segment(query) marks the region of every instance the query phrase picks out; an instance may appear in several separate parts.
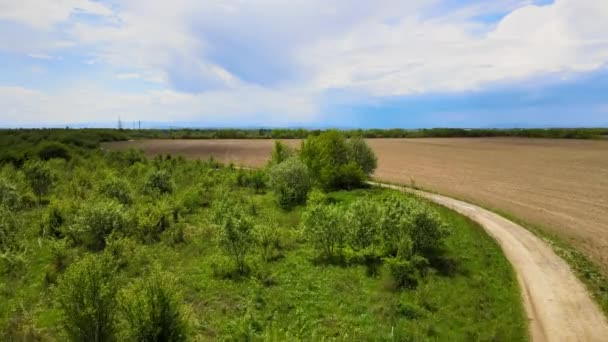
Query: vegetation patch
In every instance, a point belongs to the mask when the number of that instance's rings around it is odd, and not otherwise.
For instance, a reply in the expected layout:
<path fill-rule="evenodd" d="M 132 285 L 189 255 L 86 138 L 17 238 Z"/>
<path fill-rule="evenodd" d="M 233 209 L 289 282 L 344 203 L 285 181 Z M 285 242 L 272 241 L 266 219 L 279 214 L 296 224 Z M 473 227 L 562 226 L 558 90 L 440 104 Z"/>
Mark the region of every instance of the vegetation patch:
<path fill-rule="evenodd" d="M 139 151 L 111 152 L 70 146 L 70 158 L 28 155 L 21 165 L 6 160 L 0 167 L 0 340 L 72 340 L 77 341 L 146 340 L 154 341 L 211 340 L 525 340 L 528 334 L 514 272 L 496 244 L 474 223 L 449 210 L 394 191 L 365 188 L 363 183 L 375 159 L 361 142 L 333 132 L 312 143 L 323 151 L 318 158 L 331 155 L 344 162 L 331 169 L 329 164 L 303 157 L 301 151 L 276 151 L 277 158 L 264 170 L 246 170 L 223 166 L 214 161 L 188 161 L 168 155 L 147 160 Z M 358 183 L 333 183 L 325 192 L 321 190 L 327 179 L 318 175 L 344 172 L 344 165 L 362 177 Z M 319 166 L 319 174 L 309 165 Z"/>

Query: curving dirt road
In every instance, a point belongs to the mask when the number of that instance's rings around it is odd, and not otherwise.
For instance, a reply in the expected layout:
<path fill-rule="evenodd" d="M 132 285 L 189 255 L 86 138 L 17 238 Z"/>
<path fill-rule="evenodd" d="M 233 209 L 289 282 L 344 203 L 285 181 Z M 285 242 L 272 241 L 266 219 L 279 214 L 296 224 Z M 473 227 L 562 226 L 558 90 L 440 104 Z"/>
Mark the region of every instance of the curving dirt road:
<path fill-rule="evenodd" d="M 392 185 L 370 182 L 374 185 L 413 193 L 456 211 L 479 223 L 499 244 L 516 272 L 529 322 L 531 340 L 535 342 L 544 341 L 608 341 L 608 322 L 583 285 L 572 272 L 566 262 L 556 255 L 549 245 L 524 228 L 490 211 L 474 205 L 444 196 Z"/>

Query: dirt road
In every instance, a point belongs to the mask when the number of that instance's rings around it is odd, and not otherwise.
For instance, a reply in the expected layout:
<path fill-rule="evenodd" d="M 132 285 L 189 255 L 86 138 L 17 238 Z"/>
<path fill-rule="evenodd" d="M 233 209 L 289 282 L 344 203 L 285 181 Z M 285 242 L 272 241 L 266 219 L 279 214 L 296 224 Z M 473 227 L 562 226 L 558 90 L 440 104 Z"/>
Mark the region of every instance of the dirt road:
<path fill-rule="evenodd" d="M 385 187 L 413 193 L 459 212 L 477 222 L 496 240 L 515 269 L 530 324 L 530 335 L 533 342 L 546 341 L 606 341 L 608 337 L 608 322 L 592 299 L 582 283 L 575 276 L 565 261 L 555 254 L 549 245 L 522 227 L 494 213 L 477 206 L 447 197 L 439 195 L 391 185 L 371 183 Z"/>

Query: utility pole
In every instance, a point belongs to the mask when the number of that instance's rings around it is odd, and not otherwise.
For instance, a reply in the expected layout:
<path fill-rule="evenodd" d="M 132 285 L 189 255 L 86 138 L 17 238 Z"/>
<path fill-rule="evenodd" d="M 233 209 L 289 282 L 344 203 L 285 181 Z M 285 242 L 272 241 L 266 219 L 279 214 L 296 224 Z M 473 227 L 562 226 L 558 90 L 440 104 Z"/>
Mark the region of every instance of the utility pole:
<path fill-rule="evenodd" d="M 123 128 L 123 126 L 120 116 L 118 118 L 118 130 L 122 130 Z"/>
<path fill-rule="evenodd" d="M 141 130 L 141 122 L 139 119 L 138 124 L 138 129 Z"/>

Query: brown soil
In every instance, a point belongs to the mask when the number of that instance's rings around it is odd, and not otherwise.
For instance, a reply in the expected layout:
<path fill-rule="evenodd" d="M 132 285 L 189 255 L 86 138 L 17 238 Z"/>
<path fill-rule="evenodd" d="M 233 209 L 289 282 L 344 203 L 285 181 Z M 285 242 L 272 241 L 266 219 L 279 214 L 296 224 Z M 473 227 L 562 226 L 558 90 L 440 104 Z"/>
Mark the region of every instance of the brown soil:
<path fill-rule="evenodd" d="M 514 138 L 450 138 L 446 139 L 373 139 L 368 141 L 379 157 L 379 164 L 375 175 L 377 179 L 409 185 L 415 184 L 420 187 L 507 212 L 521 219 L 540 226 L 566 239 L 601 266 L 608 273 L 608 141 L 557 140 Z M 149 155 L 164 153 L 180 154 L 188 158 L 207 158 L 212 156 L 221 161 L 247 166 L 263 166 L 268 159 L 273 145 L 273 140 L 148 140 L 144 141 L 111 143 L 103 146 L 115 148 L 142 148 Z M 299 146 L 299 140 L 288 140 L 292 146 Z"/>

